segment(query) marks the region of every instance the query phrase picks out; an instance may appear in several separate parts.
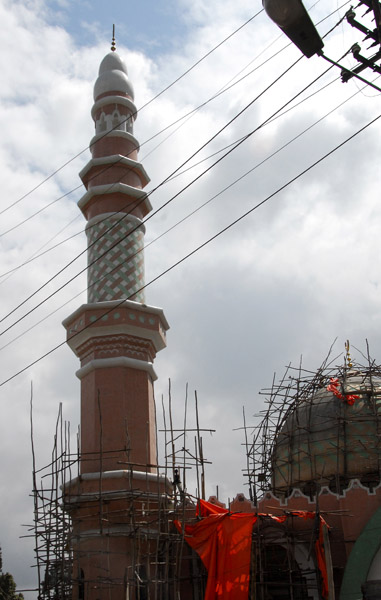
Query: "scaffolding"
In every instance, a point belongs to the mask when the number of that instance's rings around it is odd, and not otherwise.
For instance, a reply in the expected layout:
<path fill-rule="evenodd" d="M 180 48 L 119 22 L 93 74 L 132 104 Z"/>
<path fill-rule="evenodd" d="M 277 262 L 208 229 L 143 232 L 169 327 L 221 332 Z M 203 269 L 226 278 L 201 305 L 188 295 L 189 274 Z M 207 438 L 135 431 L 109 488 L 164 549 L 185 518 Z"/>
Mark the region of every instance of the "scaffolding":
<path fill-rule="evenodd" d="M 228 507 L 227 516 L 240 512 L 254 514 L 251 542 L 249 600 L 319 600 L 323 597 L 333 599 L 341 585 L 349 540 L 344 537 L 342 520 L 348 516 L 341 503 L 354 481 L 358 482 L 362 494 L 380 492 L 380 450 L 381 369 L 366 351 L 361 364 L 351 360 L 348 345 L 344 360 L 330 352 L 317 371 L 289 365 L 283 377 L 264 392 L 267 403 L 250 441 L 250 427 L 244 424 L 249 500 L 240 494 Z M 159 432 L 163 439 L 163 455 L 156 465 L 137 465 L 130 462 L 129 437 L 126 429 L 125 460 L 120 461 L 123 487 L 110 488 L 107 470 L 101 472 L 92 487 L 82 487 L 87 475 L 81 474 L 81 464 L 95 459 L 81 454 L 79 432 L 76 437 L 76 449 L 72 452 L 70 427 L 59 409 L 50 463 L 42 469 L 36 468 L 32 425 L 34 521 L 39 595 L 40 600 L 62 599 L 86 600 L 96 588 L 99 599 L 119 597 L 129 600 L 201 600 L 205 594 L 208 572 L 199 556 L 186 541 L 184 525 L 198 523 L 204 516 L 195 516 L 205 498 L 206 477 L 205 468 L 209 461 L 205 458 L 202 434 L 213 430 L 200 428 L 197 392 L 190 417 L 186 391 L 184 414 L 180 428 L 173 416 L 171 389 L 169 385 L 168 403 L 162 399 L 163 427 Z M 338 504 L 334 509 L 322 506 L 324 489 Z M 123 573 L 115 574 L 115 562 L 121 558 L 125 565 Z M 89 564 L 99 561 L 96 577 L 90 574 Z M 98 462 L 107 461 L 100 442 Z M 187 492 L 189 482 L 197 488 L 193 497 Z M 113 538 L 115 528 L 121 542 L 115 546 Z M 222 503 L 214 497 L 215 505 L 224 511 Z M 184 526 L 178 530 L 174 524 L 176 520 Z M 86 481 L 91 483 L 91 468 Z M 136 472 L 141 485 L 136 486 Z M 91 536 L 100 540 L 96 545 Z"/>
<path fill-rule="evenodd" d="M 197 392 L 194 401 L 194 425 L 190 423 L 187 393 L 182 428 L 175 427 L 170 386 L 167 408 L 162 399 L 164 453 L 162 465 L 155 465 L 156 486 L 149 485 L 147 472 L 147 486 L 143 492 L 134 487 L 133 472 L 142 465 L 130 464 L 128 449 L 121 468 L 126 474 L 123 493 L 119 499 L 107 487 L 107 472 L 100 478 L 96 492 L 88 496 L 84 504 L 80 488 L 81 476 L 80 463 L 94 458 L 81 455 L 79 431 L 76 437 L 76 449 L 72 451 L 70 425 L 63 420 L 62 406 L 58 414 L 50 463 L 42 468 L 36 468 L 33 435 L 33 419 L 31 418 L 33 465 L 34 531 L 38 578 L 38 596 L 40 600 L 87 599 L 95 588 L 100 598 L 103 591 L 110 599 L 115 592 L 128 600 L 200 600 L 204 597 L 208 573 L 199 557 L 185 541 L 184 530 L 180 531 L 173 526 L 176 519 L 182 524 L 199 522 L 200 518 L 195 519 L 195 511 L 205 497 L 205 466 L 209 462 L 204 455 L 202 433 L 215 431 L 200 428 Z M 259 600 L 274 598 L 285 600 L 317 599 L 322 584 L 319 572 L 311 551 L 316 540 L 318 523 L 313 521 L 305 526 L 296 513 L 286 515 L 283 522 L 269 514 L 259 514 L 254 504 L 251 512 L 257 512 L 257 519 L 251 533 L 251 548 L 249 598 Z M 113 527 L 116 523 L 125 527 L 124 534 L 131 550 L 125 556 L 126 569 L 122 577 L 112 576 L 112 565 L 118 557 L 114 547 L 110 547 Z M 81 538 L 80 531 L 94 526 L 94 517 L 98 524 L 99 546 L 89 548 Z M 87 562 L 98 558 L 102 566 L 102 574 L 94 578 L 85 575 Z M 187 481 L 191 477 L 196 484 L 196 493 L 193 497 L 187 493 Z M 188 447 L 187 440 L 192 440 L 192 448 Z M 303 566 L 298 565 L 303 554 Z M 217 505 L 222 506 L 215 497 Z"/>
<path fill-rule="evenodd" d="M 257 416 L 260 420 L 253 430 L 253 438 L 249 444 L 248 428 L 245 424 L 247 466 L 245 472 L 249 488 L 250 498 L 256 503 L 263 494 L 269 491 L 284 498 L 291 494 L 294 488 L 298 488 L 307 496 L 314 497 L 319 488 L 327 485 L 332 492 L 341 493 L 349 484 L 351 480 L 358 479 L 363 485 L 373 489 L 380 483 L 381 435 L 381 367 L 371 358 L 368 347 L 363 362 L 352 362 L 348 345 L 346 356 L 333 356 L 332 347 L 320 367 L 314 371 L 304 368 L 302 362 L 296 367 L 288 365 L 282 378 L 277 382 L 274 376 L 271 388 L 263 390 L 260 394 L 265 396 L 265 407 Z M 336 364 L 340 358 L 343 364 Z"/>
<path fill-rule="evenodd" d="M 178 598 L 183 583 L 191 590 L 191 598 L 201 599 L 205 588 L 206 572 L 197 556 L 184 541 L 184 535 L 178 532 L 173 523 L 177 519 L 183 522 L 193 519 L 199 498 L 205 498 L 205 465 L 210 462 L 204 457 L 202 433 L 215 431 L 200 428 L 197 393 L 195 393 L 193 426 L 188 426 L 188 393 L 186 393 L 183 429 L 176 428 L 173 421 L 171 391 L 169 385 L 169 398 L 167 407 L 162 403 L 164 428 L 158 432 L 163 434 L 165 448 L 162 465 L 136 465 L 130 462 L 127 449 L 121 469 L 125 475 L 122 493 L 107 490 L 107 472 L 101 473 L 98 490 L 84 499 L 80 498 L 81 462 L 94 459 L 82 455 L 80 449 L 80 433 L 76 437 L 78 447 L 72 452 L 70 424 L 64 421 L 61 406 L 58 414 L 50 463 L 42 468 L 37 468 L 34 447 L 32 409 L 31 414 L 31 433 L 33 462 L 34 534 L 38 579 L 38 597 L 42 600 L 78 598 L 85 600 L 91 588 L 101 591 L 123 589 L 123 598 L 140 600 Z M 81 541 L 80 531 L 94 525 L 94 519 L 98 521 L 99 549 L 90 551 L 101 555 L 102 575 L 93 580 L 84 576 L 83 563 L 92 559 L 85 542 Z M 131 550 L 126 558 L 126 568 L 123 577 L 112 577 L 110 565 L 115 561 L 116 551 L 108 546 L 116 524 L 120 525 L 118 536 L 124 535 Z M 187 493 L 186 482 L 191 473 L 198 486 L 194 496 Z M 144 491 L 134 488 L 134 474 L 138 468 Z M 187 447 L 188 438 L 192 440 L 192 449 Z M 148 472 L 148 466 L 154 474 Z"/>
<path fill-rule="evenodd" d="M 279 583 L 287 581 L 287 568 L 298 575 L 298 582 L 289 582 L 289 591 L 279 598 L 335 598 L 345 584 L 348 588 L 346 565 L 356 541 L 381 502 L 381 368 L 370 355 L 368 344 L 364 355 L 357 349 L 362 361 L 352 361 L 348 341 L 344 355 L 335 356 L 332 347 L 320 367 L 314 371 L 304 368 L 302 360 L 296 368 L 289 364 L 279 382 L 274 375 L 271 387 L 260 392 L 265 396 L 265 407 L 257 416 L 258 424 L 252 428 L 247 427 L 245 413 L 243 430 L 245 435 L 246 465 L 245 474 L 252 503 L 256 510 L 285 515 L 287 534 L 275 533 L 277 552 L 283 552 L 283 566 L 288 559 L 288 567 L 278 572 Z M 324 549 L 326 568 L 326 584 L 329 588 L 324 596 L 322 574 L 318 567 L 319 561 L 318 553 L 311 550 L 321 536 L 316 527 L 319 517 L 329 526 L 324 531 Z M 314 513 L 316 521 L 302 527 L 293 519 L 296 509 L 302 509 L 305 515 Z M 270 552 L 271 542 L 263 529 L 256 542 L 262 557 Z M 263 588 L 268 590 L 269 578 L 264 567 L 260 566 Z M 270 597 L 278 598 L 277 592 L 270 592 Z M 356 593 L 362 595 L 359 588 Z"/>

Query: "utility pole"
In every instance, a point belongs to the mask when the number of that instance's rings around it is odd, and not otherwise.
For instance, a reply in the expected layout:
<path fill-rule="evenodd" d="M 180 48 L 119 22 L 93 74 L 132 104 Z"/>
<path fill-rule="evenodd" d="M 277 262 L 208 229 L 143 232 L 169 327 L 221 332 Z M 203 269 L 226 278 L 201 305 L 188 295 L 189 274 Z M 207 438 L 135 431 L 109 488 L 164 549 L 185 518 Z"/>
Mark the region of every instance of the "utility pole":
<path fill-rule="evenodd" d="M 324 54 L 323 49 L 324 44 L 301 0 L 263 0 L 263 5 L 267 14 L 300 50 L 308 58 L 317 55 L 341 69 L 341 78 L 344 83 L 354 77 L 381 92 L 381 88 L 363 78 L 358 74 L 369 68 L 374 72 L 381 74 L 381 5 L 379 0 L 359 0 L 356 10 L 362 8 L 366 10 L 362 17 L 370 14 L 374 27 L 370 28 L 363 24 L 357 16 L 353 6 L 349 9 L 345 16 L 348 23 L 364 35 L 363 42 L 370 41 L 371 43 L 367 50 L 377 47 L 377 51 L 372 50 L 370 56 L 364 56 L 358 43 L 354 44 L 350 50 L 357 63 L 350 69 L 336 62 Z"/>

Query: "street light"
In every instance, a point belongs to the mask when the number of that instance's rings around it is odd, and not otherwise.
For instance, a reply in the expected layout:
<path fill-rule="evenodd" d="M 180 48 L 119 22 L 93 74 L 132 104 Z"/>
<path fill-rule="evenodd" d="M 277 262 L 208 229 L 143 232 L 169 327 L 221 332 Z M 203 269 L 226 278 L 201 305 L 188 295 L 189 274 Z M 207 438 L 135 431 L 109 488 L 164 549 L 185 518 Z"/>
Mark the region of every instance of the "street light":
<path fill-rule="evenodd" d="M 270 18 L 290 39 L 301 51 L 308 59 L 315 54 L 320 54 L 324 45 L 310 17 L 301 0 L 263 0 L 263 7 Z"/>

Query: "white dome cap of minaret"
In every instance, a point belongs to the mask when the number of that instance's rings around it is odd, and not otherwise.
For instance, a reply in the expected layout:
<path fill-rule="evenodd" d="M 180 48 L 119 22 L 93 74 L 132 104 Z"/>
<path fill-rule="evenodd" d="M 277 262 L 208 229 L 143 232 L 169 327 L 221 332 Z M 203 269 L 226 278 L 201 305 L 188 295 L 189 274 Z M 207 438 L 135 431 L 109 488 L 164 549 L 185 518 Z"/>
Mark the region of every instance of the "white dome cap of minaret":
<path fill-rule="evenodd" d="M 108 53 L 101 62 L 99 69 L 99 75 L 94 86 L 94 100 L 96 100 L 100 95 L 112 92 L 117 92 L 127 94 L 133 101 L 134 97 L 134 93 L 132 84 L 129 79 L 126 65 L 119 55 L 115 51 L 115 39 L 114 36 L 111 48 L 112 52 Z"/>

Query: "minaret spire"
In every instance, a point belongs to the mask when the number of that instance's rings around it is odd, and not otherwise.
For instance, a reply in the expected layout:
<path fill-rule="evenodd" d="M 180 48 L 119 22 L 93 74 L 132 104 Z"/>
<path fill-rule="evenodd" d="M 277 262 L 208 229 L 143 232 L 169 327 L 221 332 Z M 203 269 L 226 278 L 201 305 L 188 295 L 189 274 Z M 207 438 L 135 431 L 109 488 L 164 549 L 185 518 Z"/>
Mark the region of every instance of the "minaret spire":
<path fill-rule="evenodd" d="M 155 406 L 153 383 L 156 378 L 153 362 L 157 353 L 166 346 L 166 331 L 169 326 L 162 310 L 145 304 L 144 285 L 144 219 L 152 207 L 144 189 L 150 179 L 138 158 L 139 143 L 133 134 L 133 125 L 137 116 L 133 88 L 124 62 L 116 52 L 114 25 L 111 51 L 102 60 L 94 87 L 94 104 L 91 112 L 96 133 L 90 143 L 91 158 L 80 174 L 86 190 L 78 204 L 87 222 L 86 231 L 88 242 L 88 301 L 64 320 L 69 345 L 81 362 L 81 367 L 76 373 L 81 382 L 81 399 L 80 476 L 65 484 L 66 505 L 72 516 L 75 584 L 72 600 L 124 600 L 131 595 L 125 585 L 126 577 L 135 579 L 135 572 L 151 572 L 149 563 L 136 565 L 134 545 L 136 520 L 132 523 L 130 509 L 136 501 L 155 510 L 164 493 L 170 493 L 172 488 L 166 478 L 157 474 Z M 147 530 L 147 520 L 144 516 L 144 539 L 139 541 L 141 556 L 157 556 L 151 547 L 156 537 L 153 524 Z"/>
<path fill-rule="evenodd" d="M 156 438 L 154 417 L 153 380 L 157 377 L 152 366 L 156 353 L 166 346 L 165 333 L 168 326 L 162 310 L 146 305 L 144 290 L 144 219 L 152 208 L 148 196 L 143 190 L 150 178 L 137 158 L 139 143 L 132 133 L 137 110 L 133 100 L 133 90 L 124 62 L 116 52 L 111 52 L 102 60 L 94 87 L 94 104 L 91 112 L 95 126 L 95 134 L 90 143 L 92 158 L 79 174 L 87 191 L 77 203 L 87 221 L 86 230 L 88 241 L 88 301 L 63 322 L 68 332 L 68 344 L 81 360 L 81 369 L 76 373 L 82 384 L 82 409 L 81 436 L 82 452 L 89 454 L 92 458 L 81 462 L 81 473 L 114 469 L 127 460 L 139 470 L 155 471 L 156 458 Z M 113 409 L 108 428 L 103 421 L 103 448 L 105 455 L 102 460 L 96 459 L 100 442 L 98 392 L 105 415 L 112 399 Z M 125 441 L 127 429 L 129 441 Z"/>
<path fill-rule="evenodd" d="M 115 35 L 115 24 L 113 24 L 113 31 L 112 36 L 111 51 L 115 52 L 114 51 L 116 50 Z"/>

